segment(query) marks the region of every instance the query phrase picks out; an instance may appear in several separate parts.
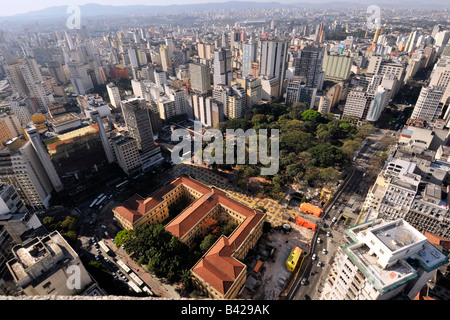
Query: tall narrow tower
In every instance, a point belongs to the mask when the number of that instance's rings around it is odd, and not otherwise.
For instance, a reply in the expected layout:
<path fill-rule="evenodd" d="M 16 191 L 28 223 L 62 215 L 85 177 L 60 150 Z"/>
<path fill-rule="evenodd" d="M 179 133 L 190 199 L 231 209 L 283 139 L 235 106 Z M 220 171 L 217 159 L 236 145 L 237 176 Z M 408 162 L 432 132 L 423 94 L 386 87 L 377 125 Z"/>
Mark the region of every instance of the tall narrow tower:
<path fill-rule="evenodd" d="M 56 171 L 46 150 L 45 149 L 39 133 L 36 128 L 33 126 L 26 129 L 26 133 L 27 133 L 32 145 L 36 152 L 40 161 L 52 184 L 55 190 L 58 192 L 63 191 L 64 187 Z"/>
<path fill-rule="evenodd" d="M 94 111 L 96 112 L 91 113 L 92 118 L 97 124 L 99 128 L 99 132 L 101 140 L 107 159 L 108 163 L 110 163 L 114 162 L 114 158 L 109 141 L 106 134 L 101 117 L 98 111 Z"/>

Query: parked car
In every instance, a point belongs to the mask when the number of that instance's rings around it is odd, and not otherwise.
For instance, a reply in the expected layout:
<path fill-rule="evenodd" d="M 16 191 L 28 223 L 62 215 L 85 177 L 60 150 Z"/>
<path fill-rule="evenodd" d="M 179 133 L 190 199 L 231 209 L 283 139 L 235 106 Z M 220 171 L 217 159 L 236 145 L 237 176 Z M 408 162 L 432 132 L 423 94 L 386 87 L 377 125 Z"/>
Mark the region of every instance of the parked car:
<path fill-rule="evenodd" d="M 320 243 L 321 241 L 320 237 L 317 238 L 317 243 Z"/>
<path fill-rule="evenodd" d="M 327 252 L 327 251 L 324 247 L 322 250 L 323 255 L 324 254 L 328 253 Z"/>
<path fill-rule="evenodd" d="M 322 265 L 323 264 L 319 261 L 317 264 L 318 267 L 321 267 Z"/>
<path fill-rule="evenodd" d="M 312 259 L 313 260 L 315 260 L 317 256 L 315 255 L 317 254 L 313 254 Z"/>
<path fill-rule="evenodd" d="M 303 278 L 301 281 L 301 285 L 305 285 L 307 280 L 305 279 L 307 278 Z"/>

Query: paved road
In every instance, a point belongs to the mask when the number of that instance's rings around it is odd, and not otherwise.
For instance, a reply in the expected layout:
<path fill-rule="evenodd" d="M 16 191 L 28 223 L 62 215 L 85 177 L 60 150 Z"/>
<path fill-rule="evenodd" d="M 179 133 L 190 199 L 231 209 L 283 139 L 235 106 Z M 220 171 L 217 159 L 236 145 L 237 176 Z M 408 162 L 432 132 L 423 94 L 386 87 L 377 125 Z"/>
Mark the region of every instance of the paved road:
<path fill-rule="evenodd" d="M 371 158 L 377 156 L 380 151 L 385 151 L 386 144 L 382 143 L 382 138 L 386 136 L 391 136 L 392 131 L 387 131 L 383 130 L 375 133 L 368 138 L 367 143 L 362 149 L 356 161 L 353 166 L 353 173 L 349 178 L 348 184 L 344 185 L 341 191 L 325 209 L 323 215 L 323 221 L 318 227 L 318 231 L 315 236 L 311 252 L 306 261 L 307 264 L 304 272 L 300 274 L 289 298 L 296 300 L 302 300 L 306 298 L 318 299 L 330 269 L 334 255 L 342 241 L 344 229 L 350 225 L 344 225 L 345 221 L 342 217 L 342 208 L 349 206 L 348 201 L 352 195 L 359 192 L 365 196 L 369 187 L 374 182 L 366 173 L 369 166 Z M 349 224 L 356 224 L 358 216 L 355 215 Z M 302 286 L 299 281 L 303 278 L 307 279 L 306 285 Z M 311 255 L 316 253 L 317 259 L 312 262 Z M 323 266 L 317 266 L 318 261 L 323 262 Z M 317 243 L 316 238 L 320 236 L 321 242 Z M 332 223 L 333 216 L 338 220 Z M 326 234 L 327 231 L 331 233 L 330 238 Z M 326 253 L 321 252 L 325 247 Z"/>

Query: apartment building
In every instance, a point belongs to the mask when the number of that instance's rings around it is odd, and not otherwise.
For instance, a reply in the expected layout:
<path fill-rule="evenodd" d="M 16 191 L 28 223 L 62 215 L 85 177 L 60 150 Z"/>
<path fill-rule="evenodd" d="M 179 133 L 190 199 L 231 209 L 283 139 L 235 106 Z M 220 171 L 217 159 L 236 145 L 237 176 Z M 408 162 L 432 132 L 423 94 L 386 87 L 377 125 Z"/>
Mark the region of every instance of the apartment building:
<path fill-rule="evenodd" d="M 264 213 L 252 209 L 228 197 L 226 193 L 220 190 L 208 187 L 197 181 L 186 176 L 181 176 L 159 190 L 149 198 L 143 198 L 137 195 L 127 201 L 123 205 L 113 209 L 114 215 L 120 224 L 128 230 L 149 223 L 161 223 L 169 217 L 169 207 L 184 196 L 194 202 L 168 223 L 164 228 L 192 248 L 195 240 L 200 235 L 205 236 L 207 231 L 202 224 L 205 219 L 214 218 L 236 227 L 229 237 L 222 236 L 197 263 L 191 270 L 194 285 L 211 298 L 224 299 L 234 299 L 246 280 L 246 266 L 240 262 L 255 245 L 262 234 L 262 227 L 266 217 Z"/>
<path fill-rule="evenodd" d="M 428 241 L 426 237 L 401 218 L 390 222 L 382 219 L 375 219 L 346 229 L 344 233 L 344 244 L 337 252 L 329 274 L 321 295 L 321 300 L 387 300 L 401 298 L 413 299 L 426 284 L 438 268 L 448 263 L 448 258 Z"/>

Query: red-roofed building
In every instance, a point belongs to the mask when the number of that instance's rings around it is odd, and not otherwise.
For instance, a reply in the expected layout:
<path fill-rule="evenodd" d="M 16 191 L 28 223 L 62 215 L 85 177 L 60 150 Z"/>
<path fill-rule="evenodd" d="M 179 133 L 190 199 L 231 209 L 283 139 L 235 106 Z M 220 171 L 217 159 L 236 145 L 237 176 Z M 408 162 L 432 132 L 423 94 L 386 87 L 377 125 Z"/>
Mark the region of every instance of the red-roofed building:
<path fill-rule="evenodd" d="M 239 261 L 245 258 L 250 249 L 254 247 L 261 236 L 263 224 L 266 218 L 266 214 L 248 207 L 228 197 L 226 193 L 220 190 L 208 187 L 197 181 L 186 176 L 181 176 L 159 190 L 150 197 L 145 199 L 137 195 L 126 201 L 123 205 L 113 209 L 114 215 L 124 228 L 130 229 L 149 223 L 160 223 L 168 218 L 170 205 L 177 202 L 181 197 L 188 197 L 193 201 L 189 206 L 166 225 L 166 230 L 176 236 L 191 248 L 195 245 L 194 240 L 200 236 L 206 236 L 208 231 L 202 223 L 205 219 L 211 218 L 236 227 L 229 237 L 221 236 L 217 241 L 204 255 L 191 270 L 194 285 L 210 297 L 221 299 L 234 299 L 246 281 L 246 265 Z"/>

